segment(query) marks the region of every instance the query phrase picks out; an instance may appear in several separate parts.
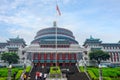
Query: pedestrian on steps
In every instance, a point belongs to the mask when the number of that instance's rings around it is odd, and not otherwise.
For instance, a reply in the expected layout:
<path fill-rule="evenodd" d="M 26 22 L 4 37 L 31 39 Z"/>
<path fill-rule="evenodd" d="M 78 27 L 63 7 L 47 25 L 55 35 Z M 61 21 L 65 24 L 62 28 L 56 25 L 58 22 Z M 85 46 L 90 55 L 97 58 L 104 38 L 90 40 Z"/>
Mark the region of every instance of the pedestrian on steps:
<path fill-rule="evenodd" d="M 24 80 L 26 80 L 27 76 L 26 78 L 26 74 L 23 75 Z"/>

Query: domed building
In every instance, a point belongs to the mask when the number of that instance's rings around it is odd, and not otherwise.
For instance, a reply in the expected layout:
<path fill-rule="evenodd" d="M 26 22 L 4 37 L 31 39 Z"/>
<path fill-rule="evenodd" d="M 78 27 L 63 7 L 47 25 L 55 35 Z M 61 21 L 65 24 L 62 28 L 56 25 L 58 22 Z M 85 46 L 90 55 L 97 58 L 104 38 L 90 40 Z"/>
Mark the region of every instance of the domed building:
<path fill-rule="evenodd" d="M 42 65 L 47 66 L 53 66 L 57 65 L 62 66 L 66 66 L 75 65 L 75 64 L 80 57 L 78 57 L 78 55 L 82 55 L 82 50 L 83 50 L 80 46 L 78 42 L 76 41 L 74 36 L 72 32 L 70 30 L 62 28 L 60 28 L 56 26 L 56 22 L 54 22 L 53 27 L 43 29 L 38 31 L 33 41 L 32 41 L 30 46 L 26 48 L 27 58 L 28 59 L 32 61 L 34 63 L 32 64 L 37 64 L 38 66 Z"/>

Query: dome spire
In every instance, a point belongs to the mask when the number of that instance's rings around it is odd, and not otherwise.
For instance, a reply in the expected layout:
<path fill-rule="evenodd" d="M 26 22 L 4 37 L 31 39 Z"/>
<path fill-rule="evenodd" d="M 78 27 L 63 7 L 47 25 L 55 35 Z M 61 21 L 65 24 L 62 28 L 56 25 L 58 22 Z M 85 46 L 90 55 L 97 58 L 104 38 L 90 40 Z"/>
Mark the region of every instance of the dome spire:
<path fill-rule="evenodd" d="M 53 27 L 57 27 L 57 24 L 55 20 L 53 23 Z"/>

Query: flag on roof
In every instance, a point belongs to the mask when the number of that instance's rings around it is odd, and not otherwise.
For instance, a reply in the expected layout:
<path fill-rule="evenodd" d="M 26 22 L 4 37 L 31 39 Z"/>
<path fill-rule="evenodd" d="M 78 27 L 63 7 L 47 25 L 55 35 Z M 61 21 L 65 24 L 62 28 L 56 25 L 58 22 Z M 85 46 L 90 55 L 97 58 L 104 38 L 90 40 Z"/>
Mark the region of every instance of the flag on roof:
<path fill-rule="evenodd" d="M 61 15 L 60 9 L 59 9 L 58 5 L 56 5 L 56 9 L 59 15 Z"/>

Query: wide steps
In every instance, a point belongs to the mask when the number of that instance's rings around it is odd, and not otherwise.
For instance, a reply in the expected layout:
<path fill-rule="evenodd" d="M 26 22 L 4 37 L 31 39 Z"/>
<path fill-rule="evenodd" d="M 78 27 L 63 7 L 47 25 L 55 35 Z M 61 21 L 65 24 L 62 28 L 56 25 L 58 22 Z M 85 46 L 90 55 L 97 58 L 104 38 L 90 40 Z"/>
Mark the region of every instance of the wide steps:
<path fill-rule="evenodd" d="M 76 73 L 72 75 L 68 75 L 68 80 L 89 80 L 89 79 L 84 72 L 78 72 L 80 73 Z"/>
<path fill-rule="evenodd" d="M 76 66 L 66 66 L 64 67 L 60 67 L 62 71 L 62 69 L 66 70 L 64 69 L 68 70 L 69 69 L 68 73 L 67 71 L 65 71 L 67 72 L 62 74 L 66 74 L 67 80 L 89 80 L 89 79 L 85 73 L 83 72 L 79 72 Z M 35 75 L 37 71 L 47 73 L 48 75 L 49 71 L 49 68 L 45 67 L 44 68 L 40 67 L 36 67 L 36 69 L 34 66 L 30 74 L 31 78 L 30 80 L 35 80 Z"/>

